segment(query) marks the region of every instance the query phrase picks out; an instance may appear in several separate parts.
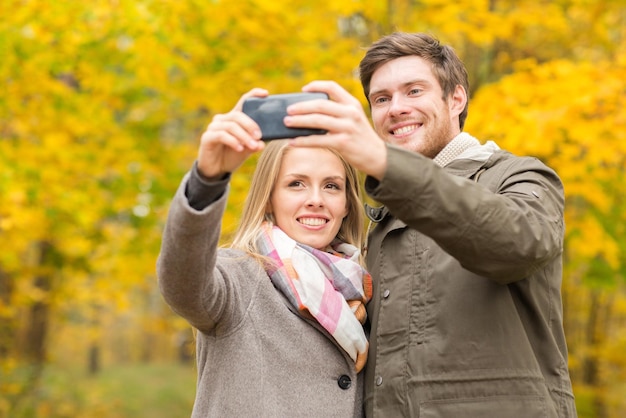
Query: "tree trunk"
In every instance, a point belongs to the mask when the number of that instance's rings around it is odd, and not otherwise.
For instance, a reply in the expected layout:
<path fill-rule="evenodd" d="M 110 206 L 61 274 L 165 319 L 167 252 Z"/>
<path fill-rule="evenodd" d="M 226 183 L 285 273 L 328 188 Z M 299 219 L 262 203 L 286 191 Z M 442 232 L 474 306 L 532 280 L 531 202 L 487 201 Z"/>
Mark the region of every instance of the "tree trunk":
<path fill-rule="evenodd" d="M 90 346 L 89 350 L 88 373 L 91 375 L 97 375 L 100 371 L 100 349 L 98 345 L 94 343 Z"/>
<path fill-rule="evenodd" d="M 13 354 L 10 349 L 15 348 L 14 342 L 16 339 L 17 329 L 16 322 L 13 316 L 7 318 L 3 318 L 0 322 L 0 359 L 4 359 L 9 357 Z M 11 298 L 13 291 L 13 286 L 12 277 L 0 268 L 0 306 L 9 306 L 11 303 Z"/>
<path fill-rule="evenodd" d="M 591 348 L 583 363 L 582 374 L 583 383 L 587 386 L 593 388 L 593 405 L 595 418 L 609 418 L 608 406 L 604 396 L 606 393 L 606 383 L 602 377 L 601 368 L 601 360 L 598 351 L 606 341 L 608 323 L 611 315 L 612 308 L 612 304 L 610 300 L 606 301 L 602 296 L 602 291 L 598 290 L 591 290 L 589 314 L 586 332 L 586 345 Z"/>
<path fill-rule="evenodd" d="M 39 274 L 34 280 L 34 286 L 45 296 L 34 302 L 29 311 L 29 320 L 26 331 L 26 340 L 24 344 L 24 354 L 28 360 L 36 364 L 41 364 L 45 361 L 46 355 L 46 346 L 49 323 L 49 318 L 50 308 L 48 295 L 51 289 L 51 284 L 52 280 L 48 267 L 52 267 L 53 251 L 53 246 L 48 242 L 41 242 L 39 247 L 40 253 L 40 265 L 45 273 Z"/>

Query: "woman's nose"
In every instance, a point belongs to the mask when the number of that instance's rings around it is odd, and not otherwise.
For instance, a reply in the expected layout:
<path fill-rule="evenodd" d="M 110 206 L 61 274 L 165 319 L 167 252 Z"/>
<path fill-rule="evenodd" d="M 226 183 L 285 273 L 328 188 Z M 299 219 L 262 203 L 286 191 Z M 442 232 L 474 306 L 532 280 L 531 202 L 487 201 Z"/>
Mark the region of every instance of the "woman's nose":
<path fill-rule="evenodd" d="M 310 190 L 307 197 L 307 201 L 306 202 L 307 206 L 323 206 L 324 202 L 323 201 L 322 193 L 318 190 Z"/>

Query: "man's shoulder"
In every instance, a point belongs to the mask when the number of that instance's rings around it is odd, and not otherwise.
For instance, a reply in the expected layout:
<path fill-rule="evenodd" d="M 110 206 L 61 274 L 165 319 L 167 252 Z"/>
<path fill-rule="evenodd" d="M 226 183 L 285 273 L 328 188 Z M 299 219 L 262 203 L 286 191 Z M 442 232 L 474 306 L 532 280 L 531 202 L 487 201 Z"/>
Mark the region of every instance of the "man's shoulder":
<path fill-rule="evenodd" d="M 555 171 L 550 167 L 546 163 L 536 156 L 524 155 L 519 155 L 504 149 L 499 149 L 492 154 L 487 164 L 487 168 L 496 168 L 502 170 L 509 168 L 515 170 L 535 170 L 539 169 L 542 170 Z"/>
<path fill-rule="evenodd" d="M 538 157 L 517 155 L 504 149 L 495 151 L 479 172 L 481 174 L 474 179 L 490 188 L 498 188 L 501 184 L 513 181 L 523 181 L 524 178 L 533 178 L 537 181 L 546 180 L 551 183 L 556 184 L 562 183 L 560 178 L 555 170 L 550 167 Z"/>

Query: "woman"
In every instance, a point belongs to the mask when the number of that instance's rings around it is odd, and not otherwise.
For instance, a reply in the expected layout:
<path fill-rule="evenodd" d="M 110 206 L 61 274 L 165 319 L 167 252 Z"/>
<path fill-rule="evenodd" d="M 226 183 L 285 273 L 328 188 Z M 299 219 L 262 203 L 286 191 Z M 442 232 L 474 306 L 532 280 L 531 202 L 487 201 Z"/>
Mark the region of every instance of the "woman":
<path fill-rule="evenodd" d="M 366 359 L 368 344 L 362 325 L 365 319 L 364 305 L 371 296 L 371 277 L 361 266 L 359 248 L 363 239 L 363 220 L 356 172 L 336 153 L 327 149 L 293 148 L 284 140 L 263 144 L 257 124 L 240 111 L 245 97 L 268 95 L 266 90 L 254 89 L 242 97 L 232 112 L 215 117 L 202 137 L 197 162 L 184 179 L 173 200 L 165 229 L 157 268 L 160 288 L 167 303 L 197 330 L 197 352 L 198 380 L 192 417 L 287 417 L 349 417 L 362 415 L 362 387 L 360 374 Z M 263 148 L 252 181 L 240 224 L 231 247 L 218 249 L 221 219 L 226 205 L 230 175 L 247 157 Z"/>

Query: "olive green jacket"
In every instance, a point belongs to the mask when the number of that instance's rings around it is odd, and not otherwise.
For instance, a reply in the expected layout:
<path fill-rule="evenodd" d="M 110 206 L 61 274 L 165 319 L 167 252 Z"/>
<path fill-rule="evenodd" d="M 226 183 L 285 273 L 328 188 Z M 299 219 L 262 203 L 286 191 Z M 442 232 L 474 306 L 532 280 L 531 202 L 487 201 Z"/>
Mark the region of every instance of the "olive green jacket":
<path fill-rule="evenodd" d="M 368 216 L 377 223 L 370 233 L 366 263 L 374 279 L 374 297 L 367 308 L 372 322 L 369 358 L 366 373 L 365 409 L 368 417 L 486 418 L 575 417 L 576 413 L 567 362 L 567 350 L 562 323 L 561 281 L 564 228 L 564 200 L 562 183 L 554 172 L 535 158 L 513 156 L 491 144 L 471 148 L 443 169 L 423 156 L 388 145 L 388 170 L 380 183 L 369 176 L 366 180 L 366 190 L 371 197 L 386 206 L 368 209 Z"/>

